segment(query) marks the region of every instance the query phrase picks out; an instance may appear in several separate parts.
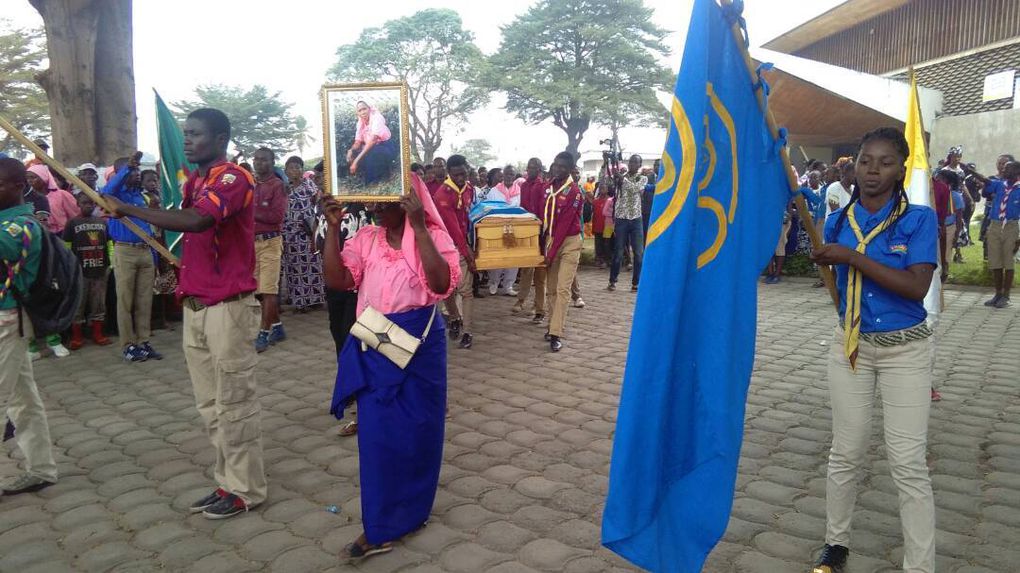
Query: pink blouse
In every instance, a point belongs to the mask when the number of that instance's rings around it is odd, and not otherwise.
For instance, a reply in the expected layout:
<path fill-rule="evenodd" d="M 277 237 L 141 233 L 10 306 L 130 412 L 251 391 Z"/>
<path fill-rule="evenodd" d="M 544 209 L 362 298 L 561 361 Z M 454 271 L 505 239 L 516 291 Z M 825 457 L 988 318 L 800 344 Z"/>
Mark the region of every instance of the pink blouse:
<path fill-rule="evenodd" d="M 381 143 L 390 139 L 391 133 L 382 114 L 374 109 L 371 109 L 368 122 L 363 122 L 359 119 L 357 125 L 357 130 L 355 139 L 355 143 L 363 143 L 367 142 L 369 136 L 374 137 L 377 143 Z"/>
<path fill-rule="evenodd" d="M 360 229 L 352 239 L 347 240 L 341 255 L 344 264 L 351 273 L 358 292 L 357 311 L 359 315 L 369 305 L 385 315 L 429 306 L 445 299 L 453 292 L 461 277 L 458 252 L 448 234 L 444 231 L 429 229 L 429 233 L 440 254 L 448 263 L 450 270 L 450 281 L 448 290 L 443 293 L 434 293 L 428 286 L 425 272 L 421 263 L 414 269 L 399 249 L 393 249 L 387 241 L 385 229 L 374 224 Z"/>
<path fill-rule="evenodd" d="M 74 218 L 79 217 L 81 213 L 76 200 L 70 192 L 57 188 L 59 189 L 50 190 L 46 197 L 50 205 L 50 216 L 48 222 L 48 229 L 55 234 L 61 234 L 69 221 Z"/>

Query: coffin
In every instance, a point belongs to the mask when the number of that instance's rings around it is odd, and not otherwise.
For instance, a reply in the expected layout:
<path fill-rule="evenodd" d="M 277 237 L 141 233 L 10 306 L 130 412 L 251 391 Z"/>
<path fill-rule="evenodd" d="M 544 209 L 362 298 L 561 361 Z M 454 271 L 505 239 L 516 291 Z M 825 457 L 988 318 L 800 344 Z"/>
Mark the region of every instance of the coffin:
<path fill-rule="evenodd" d="M 479 271 L 496 269 L 539 267 L 543 266 L 544 260 L 540 250 L 540 221 L 531 214 L 524 215 L 504 216 L 494 214 L 478 219 L 474 226 L 476 258 L 476 266 Z"/>

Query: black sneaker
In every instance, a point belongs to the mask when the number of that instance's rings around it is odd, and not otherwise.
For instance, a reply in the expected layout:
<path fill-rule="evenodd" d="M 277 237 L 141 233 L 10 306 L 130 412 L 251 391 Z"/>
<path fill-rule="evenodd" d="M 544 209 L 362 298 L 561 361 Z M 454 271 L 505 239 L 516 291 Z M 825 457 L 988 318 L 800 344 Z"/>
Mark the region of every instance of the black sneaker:
<path fill-rule="evenodd" d="M 461 335 L 462 322 L 460 319 L 450 320 L 448 334 L 451 340 L 457 340 Z"/>
<path fill-rule="evenodd" d="M 563 345 L 560 339 L 560 337 L 556 336 L 550 336 L 550 348 L 553 353 L 558 352 L 562 349 Z"/>
<path fill-rule="evenodd" d="M 990 299 L 984 302 L 984 306 L 990 307 L 994 307 L 998 302 L 1001 296 L 997 294 Z"/>
<path fill-rule="evenodd" d="M 610 282 L 607 288 L 608 291 L 615 291 L 616 289 L 616 284 L 612 282 Z"/>
<path fill-rule="evenodd" d="M 995 304 L 994 308 L 998 309 L 1002 309 L 1007 308 L 1011 306 L 1010 299 L 1008 296 L 1001 296 Z"/>
<path fill-rule="evenodd" d="M 123 357 L 126 362 L 142 362 L 147 361 L 148 357 L 140 346 L 131 344 L 123 349 Z"/>
<path fill-rule="evenodd" d="M 537 325 L 542 323 L 545 317 L 544 314 L 535 314 L 532 320 L 532 323 Z"/>
<path fill-rule="evenodd" d="M 188 508 L 191 513 L 198 513 L 202 512 L 218 502 L 219 500 L 229 494 L 218 487 L 217 489 L 195 502 Z"/>
<path fill-rule="evenodd" d="M 147 359 L 159 360 L 163 360 L 163 355 L 155 350 L 150 344 L 149 342 L 144 342 L 139 347 L 145 355 Z"/>
<path fill-rule="evenodd" d="M 638 290 L 638 285 L 634 284 L 636 285 L 632 285 L 631 292 L 637 292 Z M 777 278 L 778 280 L 778 277 Z"/>
<path fill-rule="evenodd" d="M 201 514 L 208 519 L 224 519 L 232 517 L 238 514 L 247 512 L 250 509 L 244 501 L 239 497 L 233 494 L 229 494 L 220 499 L 212 505 L 205 509 Z"/>
<path fill-rule="evenodd" d="M 812 573 L 842 573 L 845 567 L 848 555 L 848 550 L 845 546 L 825 544 L 821 554 L 815 564 Z"/>
<path fill-rule="evenodd" d="M 458 346 L 462 349 L 469 349 L 472 347 L 473 339 L 472 335 L 469 333 L 464 333 Z"/>

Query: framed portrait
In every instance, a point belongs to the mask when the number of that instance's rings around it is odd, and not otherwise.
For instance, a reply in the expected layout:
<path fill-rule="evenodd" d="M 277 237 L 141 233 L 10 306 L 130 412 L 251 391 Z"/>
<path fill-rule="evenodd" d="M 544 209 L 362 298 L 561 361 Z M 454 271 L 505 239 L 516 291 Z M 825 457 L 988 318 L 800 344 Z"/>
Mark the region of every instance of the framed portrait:
<path fill-rule="evenodd" d="M 326 192 L 345 202 L 364 202 L 397 201 L 411 189 L 409 172 L 410 164 L 410 150 L 407 85 L 402 83 L 365 83 L 323 86 L 321 96 L 323 111 L 324 145 L 324 181 Z"/>

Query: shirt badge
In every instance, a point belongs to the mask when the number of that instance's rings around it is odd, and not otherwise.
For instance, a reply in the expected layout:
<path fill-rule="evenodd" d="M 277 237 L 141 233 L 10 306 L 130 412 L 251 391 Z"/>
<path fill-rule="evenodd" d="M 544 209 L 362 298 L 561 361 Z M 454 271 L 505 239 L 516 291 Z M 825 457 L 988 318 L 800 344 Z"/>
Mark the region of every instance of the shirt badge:
<path fill-rule="evenodd" d="M 5 229 L 7 233 L 13 237 L 17 237 L 21 235 L 23 231 L 22 227 L 16 223 L 12 222 L 11 221 Z"/>
<path fill-rule="evenodd" d="M 228 173 L 223 175 L 222 180 L 223 184 L 231 184 L 236 180 L 236 176 L 232 174 Z"/>
<path fill-rule="evenodd" d="M 899 244 L 890 246 L 890 252 L 895 253 L 906 254 L 908 250 L 907 245 L 903 244 Z"/>

